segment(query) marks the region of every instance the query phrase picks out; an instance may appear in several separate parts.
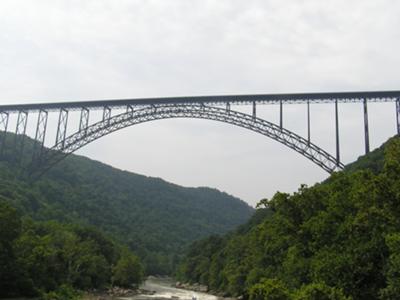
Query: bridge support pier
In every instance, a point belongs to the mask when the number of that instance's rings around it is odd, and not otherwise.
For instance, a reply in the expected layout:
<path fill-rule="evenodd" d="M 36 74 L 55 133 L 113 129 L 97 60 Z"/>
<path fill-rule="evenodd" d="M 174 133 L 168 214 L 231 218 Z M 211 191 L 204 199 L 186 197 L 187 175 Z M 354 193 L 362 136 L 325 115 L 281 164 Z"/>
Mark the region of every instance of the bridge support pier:
<path fill-rule="evenodd" d="M 68 110 L 64 109 L 61 109 L 59 114 L 59 118 L 58 122 L 56 138 L 56 143 L 55 143 L 58 150 L 63 150 L 63 149 L 65 145 L 65 141 L 67 129 L 68 117 Z"/>
<path fill-rule="evenodd" d="M 33 157 L 32 159 L 35 160 L 40 157 L 41 157 L 43 151 L 46 133 L 47 128 L 48 112 L 45 110 L 40 110 L 39 112 L 35 136 L 35 142 L 34 146 Z"/>
<path fill-rule="evenodd" d="M 307 139 L 309 145 L 311 140 L 311 135 L 310 118 L 310 103 L 308 99 L 307 104 L 307 134 L 308 132 Z"/>
<path fill-rule="evenodd" d="M 400 137 L 400 98 L 397 98 L 396 101 L 396 112 L 397 128 L 397 133 Z"/>
<path fill-rule="evenodd" d="M 0 130 L 3 132 L 0 132 L 0 155 L 2 155 L 5 147 L 6 135 L 8 127 L 9 117 L 9 113 L 7 112 L 0 112 Z"/>
<path fill-rule="evenodd" d="M 338 167 L 340 164 L 340 145 L 339 128 L 339 124 L 338 107 L 338 101 L 336 98 L 335 103 L 335 122 L 336 140 L 336 161 Z"/>
<path fill-rule="evenodd" d="M 128 112 L 132 114 L 133 114 L 134 110 L 134 109 L 131 105 L 127 105 L 126 110 L 127 114 Z"/>
<path fill-rule="evenodd" d="M 18 114 L 16 129 L 15 142 L 14 144 L 15 150 L 17 154 L 17 160 L 21 161 L 22 157 L 24 148 L 26 129 L 27 127 L 28 117 L 28 112 L 26 111 L 19 111 Z"/>
<path fill-rule="evenodd" d="M 79 131 L 85 131 L 85 135 L 86 134 L 89 123 L 89 109 L 85 108 L 82 108 L 80 116 Z"/>
<path fill-rule="evenodd" d="M 253 119 L 257 118 L 256 117 L 256 103 L 257 102 L 253 101 L 252 108 L 253 108 L 252 113 Z"/>
<path fill-rule="evenodd" d="M 365 143 L 365 152 L 367 155 L 370 151 L 369 134 L 368 116 L 367 99 L 368 98 L 364 98 L 363 100 L 364 116 L 364 125 Z"/>
<path fill-rule="evenodd" d="M 283 103 L 284 102 L 280 101 L 280 127 L 282 130 L 283 126 Z"/>
<path fill-rule="evenodd" d="M 107 106 L 105 106 L 103 110 L 103 121 L 107 120 L 108 124 L 111 117 L 111 108 Z"/>

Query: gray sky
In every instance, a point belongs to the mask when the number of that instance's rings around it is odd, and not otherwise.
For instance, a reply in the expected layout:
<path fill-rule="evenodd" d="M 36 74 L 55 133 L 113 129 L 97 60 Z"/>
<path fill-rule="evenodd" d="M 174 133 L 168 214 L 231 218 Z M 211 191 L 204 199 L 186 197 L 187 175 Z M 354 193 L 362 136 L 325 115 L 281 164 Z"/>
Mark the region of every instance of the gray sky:
<path fill-rule="evenodd" d="M 392 0 L 306 0 L 239 1 L 235 0 L 118 0 L 0 0 L 0 104 L 14 103 L 165 96 L 366 90 L 399 89 L 400 43 L 400 1 Z M 254 204 L 263 197 L 270 197 L 277 191 L 294 191 L 302 183 L 312 184 L 325 178 L 328 174 L 305 158 L 272 140 L 257 134 L 225 124 L 202 120 L 164 120 L 127 128 L 99 140 L 82 149 L 78 153 L 133 172 L 158 177 L 186 186 L 211 186 L 227 192 Z M 361 105 L 343 104 L 341 110 L 342 157 L 345 163 L 352 161 L 363 152 L 362 111 Z M 312 110 L 312 135 L 315 143 L 334 153 L 333 105 L 313 105 Z M 374 148 L 395 133 L 394 108 L 392 104 L 370 105 L 371 143 Z M 301 134 L 306 132 L 305 106 L 285 106 L 285 127 Z M 260 115 L 275 123 L 278 118 L 278 108 L 274 106 L 258 107 Z"/>

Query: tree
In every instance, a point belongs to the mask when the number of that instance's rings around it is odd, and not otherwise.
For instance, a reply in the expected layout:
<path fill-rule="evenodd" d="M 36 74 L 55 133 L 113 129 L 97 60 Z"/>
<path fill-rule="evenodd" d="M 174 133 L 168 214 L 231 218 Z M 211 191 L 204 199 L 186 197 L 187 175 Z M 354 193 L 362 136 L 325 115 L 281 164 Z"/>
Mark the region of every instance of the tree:
<path fill-rule="evenodd" d="M 287 300 L 291 298 L 290 294 L 285 286 L 280 280 L 276 279 L 264 279 L 264 280 L 250 288 L 250 300 Z"/>
<path fill-rule="evenodd" d="M 349 300 L 353 298 L 346 297 L 340 289 L 330 287 L 323 283 L 314 283 L 302 286 L 298 291 L 294 297 L 294 300 Z"/>
<path fill-rule="evenodd" d="M 131 287 L 132 285 L 136 285 L 140 283 L 143 279 L 143 268 L 139 260 L 139 258 L 132 254 L 128 253 L 124 251 L 121 257 L 118 261 L 116 265 L 113 269 L 113 284 L 118 286 L 125 287 Z"/>

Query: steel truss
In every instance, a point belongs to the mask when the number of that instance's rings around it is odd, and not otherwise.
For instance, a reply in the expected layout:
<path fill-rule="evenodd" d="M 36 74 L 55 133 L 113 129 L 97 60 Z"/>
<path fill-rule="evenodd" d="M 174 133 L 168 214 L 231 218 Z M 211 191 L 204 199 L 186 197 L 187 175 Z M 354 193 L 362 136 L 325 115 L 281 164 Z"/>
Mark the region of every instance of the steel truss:
<path fill-rule="evenodd" d="M 365 152 L 369 152 L 370 145 L 367 103 L 372 102 L 395 102 L 397 135 L 400 135 L 400 91 L 377 91 L 373 92 L 306 93 L 302 94 L 272 94 L 172 97 L 168 98 L 126 99 L 47 103 L 8 105 L 0 105 L 0 156 L 4 148 L 9 119 L 12 114 L 18 114 L 15 142 L 15 149 L 22 158 L 26 130 L 27 128 L 28 113 L 38 113 L 35 138 L 36 139 L 32 170 L 41 170 L 46 169 L 57 161 L 94 140 L 119 129 L 137 124 L 154 120 L 173 118 L 189 118 L 208 119 L 228 123 L 254 131 L 269 137 L 281 143 L 298 152 L 329 172 L 343 168 L 340 155 L 339 118 L 338 106 L 342 103 L 359 103 L 363 104 L 364 126 Z M 311 142 L 311 105 L 317 103 L 334 103 L 335 109 L 336 153 L 332 156 Z M 307 136 L 304 138 L 284 128 L 284 107 L 289 104 L 307 104 Z M 48 114 L 52 112 L 59 112 L 55 145 L 49 149 L 44 147 L 46 135 Z M 266 104 L 279 105 L 279 119 L 277 125 L 257 117 L 257 106 Z M 80 111 L 79 130 L 67 137 L 68 114 L 75 111 Z M 102 120 L 90 125 L 89 116 L 95 110 L 102 111 Z M 239 105 L 247 105 L 252 106 L 251 112 L 245 114 L 231 109 Z M 126 112 L 113 115 L 118 109 Z"/>
<path fill-rule="evenodd" d="M 16 132 L 15 138 L 14 145 L 16 153 L 17 160 L 21 161 L 22 159 L 24 149 L 25 141 L 26 135 L 25 137 L 27 127 L 28 119 L 28 112 L 26 111 L 19 111 L 17 120 L 16 129 L 15 134 Z"/>
<path fill-rule="evenodd" d="M 66 136 L 67 131 L 68 117 L 69 112 L 65 109 L 61 109 L 59 114 L 59 118 L 58 122 L 56 138 L 56 146 L 58 146 L 57 150 L 63 150 L 64 148 L 64 144 Z"/>
<path fill-rule="evenodd" d="M 278 125 L 251 115 L 225 108 L 200 104 L 168 104 L 164 105 L 150 105 L 143 108 L 132 109 L 128 107 L 126 112 L 102 120 L 88 127 L 85 133 L 81 130 L 63 139 L 58 140 L 57 144 L 50 149 L 44 158 L 31 172 L 35 174 L 41 174 L 68 155 L 97 139 L 116 131 L 127 127 L 146 122 L 164 119 L 177 118 L 192 118 L 213 120 L 231 124 L 254 131 L 271 138 L 298 152 L 328 172 L 343 169 L 344 165 L 333 156 L 306 139 Z"/>
<path fill-rule="evenodd" d="M 44 110 L 40 110 L 38 115 L 38 119 L 36 128 L 35 139 L 36 143 L 34 143 L 33 160 L 35 160 L 41 157 L 44 147 L 45 138 L 46 134 L 48 117 L 48 112 Z"/>
<path fill-rule="evenodd" d="M 107 106 L 105 106 L 103 110 L 103 121 L 109 121 L 111 118 L 111 108 Z"/>
<path fill-rule="evenodd" d="M 7 112 L 0 112 L 0 151 L 0 155 L 3 154 L 4 148 L 5 148 L 6 136 L 8 127 L 9 119 L 9 113 Z"/>
<path fill-rule="evenodd" d="M 89 123 L 89 117 L 90 113 L 89 109 L 84 107 L 81 111 L 79 127 L 79 131 L 83 131 L 86 134 Z"/>

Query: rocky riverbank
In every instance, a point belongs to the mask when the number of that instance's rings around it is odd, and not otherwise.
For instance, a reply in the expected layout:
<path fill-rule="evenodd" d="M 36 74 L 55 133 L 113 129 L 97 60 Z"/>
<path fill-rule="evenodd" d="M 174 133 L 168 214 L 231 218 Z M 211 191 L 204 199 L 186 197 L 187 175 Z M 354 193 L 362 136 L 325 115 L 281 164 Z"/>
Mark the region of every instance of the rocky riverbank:
<path fill-rule="evenodd" d="M 129 289 L 117 287 L 113 287 L 106 290 L 95 290 L 88 292 L 85 293 L 82 299 L 85 300 L 109 300 L 123 298 L 128 298 L 140 295 L 154 295 L 155 293 L 154 291 L 150 291 L 143 289 Z"/>
<path fill-rule="evenodd" d="M 221 299 L 228 300 L 241 300 L 244 298 L 241 296 L 235 298 L 233 297 L 228 297 L 227 293 L 211 290 L 207 287 L 209 286 L 199 284 L 199 283 L 190 284 L 188 283 L 176 282 L 174 286 L 175 288 L 193 291 L 196 292 L 207 293 L 211 295 L 213 295 Z"/>
<path fill-rule="evenodd" d="M 175 282 L 169 277 L 156 277 L 150 276 L 140 287 L 139 289 L 124 289 L 115 287 L 104 291 L 91 291 L 91 293 L 85 295 L 84 300 L 115 300 L 119 299 L 140 300 L 189 300 L 194 297 L 198 300 L 239 300 L 236 298 L 227 298 L 226 295 L 210 290 L 207 286 L 199 284 L 191 284 Z"/>
<path fill-rule="evenodd" d="M 174 286 L 176 287 L 176 288 L 189 290 L 197 292 L 208 293 L 209 291 L 208 286 L 204 285 L 201 285 L 197 283 L 193 284 L 186 283 L 176 282 Z"/>

